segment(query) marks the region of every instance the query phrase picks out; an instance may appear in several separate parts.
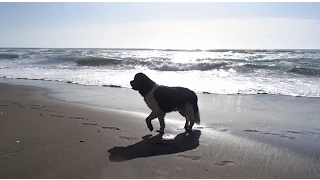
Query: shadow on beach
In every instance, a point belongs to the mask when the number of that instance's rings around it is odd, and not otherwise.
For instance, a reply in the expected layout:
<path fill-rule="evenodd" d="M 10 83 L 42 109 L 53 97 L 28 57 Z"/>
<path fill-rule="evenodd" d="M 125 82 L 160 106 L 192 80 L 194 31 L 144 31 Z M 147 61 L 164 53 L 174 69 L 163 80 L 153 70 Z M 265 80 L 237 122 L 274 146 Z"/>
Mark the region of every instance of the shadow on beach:
<path fill-rule="evenodd" d="M 199 145 L 199 139 L 202 132 L 198 130 L 194 130 L 189 133 L 185 132 L 177 135 L 174 139 L 162 139 L 163 134 L 159 134 L 154 136 L 150 135 L 145 135 L 147 136 L 142 137 L 143 140 L 132 145 L 125 147 L 114 147 L 108 150 L 110 154 L 109 159 L 114 162 L 120 162 L 137 158 L 149 157 L 161 155 L 173 154 L 183 152 L 197 148 Z"/>

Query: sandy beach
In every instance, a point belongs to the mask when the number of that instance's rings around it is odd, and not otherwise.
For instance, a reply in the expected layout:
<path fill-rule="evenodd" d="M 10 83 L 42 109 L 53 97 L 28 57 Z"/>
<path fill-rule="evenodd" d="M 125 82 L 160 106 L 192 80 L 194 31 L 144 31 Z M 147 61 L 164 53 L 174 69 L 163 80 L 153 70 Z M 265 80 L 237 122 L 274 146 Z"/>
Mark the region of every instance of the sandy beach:
<path fill-rule="evenodd" d="M 23 86 L 17 86 L 0 84 L 0 178 L 320 178 L 320 163 L 318 157 L 300 153 L 284 148 L 243 136 L 238 136 L 223 130 L 212 130 L 203 126 L 195 127 L 193 132 L 188 134 L 183 131 L 183 122 L 167 121 L 166 134 L 160 135 L 156 132 L 149 132 L 144 122 L 145 114 L 122 110 L 114 110 L 106 108 L 75 103 L 58 101 L 47 97 L 48 92 L 40 88 Z M 155 129 L 159 128 L 158 121 L 153 121 Z"/>

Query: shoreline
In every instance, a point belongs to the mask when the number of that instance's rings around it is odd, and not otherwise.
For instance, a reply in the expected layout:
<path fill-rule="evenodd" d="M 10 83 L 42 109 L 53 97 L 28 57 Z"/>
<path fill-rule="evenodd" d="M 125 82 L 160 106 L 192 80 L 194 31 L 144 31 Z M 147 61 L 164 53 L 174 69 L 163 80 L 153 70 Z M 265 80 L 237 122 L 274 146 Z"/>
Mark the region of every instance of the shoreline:
<path fill-rule="evenodd" d="M 320 153 L 316 149 L 320 149 L 320 129 L 317 129 L 320 125 L 318 118 L 320 114 L 317 107 L 320 102 L 320 98 L 298 98 L 289 96 L 248 95 L 224 95 L 198 94 L 199 98 L 199 104 L 201 115 L 201 127 L 206 130 L 211 131 L 219 131 L 232 134 L 232 135 L 286 149 L 316 158 L 320 158 Z M 44 82 L 19 80 L 7 81 L 10 85 L 18 85 L 41 88 L 45 91 L 44 95 L 50 99 L 74 104 L 87 105 L 98 108 L 115 110 L 137 114 L 144 118 L 151 112 L 143 101 L 140 95 L 131 89 L 119 88 L 88 86 L 58 82 Z M 173 112 L 166 115 L 166 121 L 175 124 L 183 124 L 184 118 L 177 113 Z M 0 83 L 4 82 L 0 78 Z"/>
<path fill-rule="evenodd" d="M 77 83 L 69 81 L 68 82 L 64 81 L 52 80 L 47 80 L 43 78 L 41 79 L 37 79 L 19 78 L 9 78 L 5 76 L 1 76 L 3 77 L 0 77 L 0 82 L 1 80 L 1 79 L 5 81 L 16 80 L 36 81 L 42 81 L 47 82 L 60 83 L 76 85 L 90 87 L 102 87 L 113 88 L 132 89 L 130 88 L 112 84 L 102 85 L 89 85 Z M 278 94 L 274 94 L 262 92 L 261 93 L 259 92 L 253 94 L 241 93 L 228 93 L 224 94 L 216 93 L 205 91 L 196 91 L 195 90 L 196 94 L 205 95 L 227 96 L 257 96 L 261 95 L 276 96 L 284 96 L 302 98 L 320 98 L 320 96 L 305 96 L 295 95 L 297 96 L 292 95 Z"/>

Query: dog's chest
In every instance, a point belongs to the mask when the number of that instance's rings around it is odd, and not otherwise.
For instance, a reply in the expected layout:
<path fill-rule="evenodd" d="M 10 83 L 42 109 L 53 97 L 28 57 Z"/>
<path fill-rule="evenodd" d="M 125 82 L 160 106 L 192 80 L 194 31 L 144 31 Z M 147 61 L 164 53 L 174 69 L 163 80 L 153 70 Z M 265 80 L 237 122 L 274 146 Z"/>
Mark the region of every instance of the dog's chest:
<path fill-rule="evenodd" d="M 148 107 L 153 111 L 160 111 L 160 109 L 158 105 L 158 103 L 155 99 L 152 91 L 151 93 L 147 94 L 144 98 L 144 100 Z"/>

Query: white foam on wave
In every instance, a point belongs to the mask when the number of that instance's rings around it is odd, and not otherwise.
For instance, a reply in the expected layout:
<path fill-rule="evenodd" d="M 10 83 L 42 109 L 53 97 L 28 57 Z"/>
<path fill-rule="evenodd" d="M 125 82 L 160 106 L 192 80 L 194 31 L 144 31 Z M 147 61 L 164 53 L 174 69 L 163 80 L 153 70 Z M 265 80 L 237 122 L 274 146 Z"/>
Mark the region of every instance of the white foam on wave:
<path fill-rule="evenodd" d="M 264 78 L 257 76 L 248 77 L 242 76 L 233 71 L 218 70 L 202 72 L 204 71 L 183 71 L 179 72 L 173 71 L 162 72 L 151 70 L 133 69 L 135 70 L 105 70 L 97 68 L 85 69 L 57 69 L 35 68 L 27 68 L 23 69 L 19 68 L 9 68 L 7 69 L 1 69 L 0 77 L 15 78 L 36 79 L 40 79 L 65 82 L 86 85 L 95 85 L 99 86 L 108 85 L 112 85 L 130 88 L 129 81 L 133 79 L 135 73 L 142 71 L 146 73 L 152 79 L 160 84 L 171 86 L 182 86 L 187 87 L 198 92 L 207 92 L 221 94 L 256 94 L 260 93 L 289 95 L 294 96 L 320 97 L 320 83 L 307 79 L 299 80 L 291 78 L 278 78 L 278 79 L 266 77 Z"/>
<path fill-rule="evenodd" d="M 5 50 L 1 49 L 1 54 L 18 54 L 19 58 L 9 59 L 2 59 L 0 62 L 0 76 L 3 77 L 33 79 L 42 79 L 52 81 L 57 81 L 87 85 L 95 85 L 100 86 L 107 85 L 111 85 L 130 88 L 129 82 L 137 72 L 144 72 L 158 83 L 170 86 L 184 86 L 199 92 L 206 92 L 222 94 L 255 94 L 259 93 L 268 94 L 277 94 L 297 96 L 320 97 L 320 79 L 319 81 L 320 70 L 315 67 L 305 67 L 298 63 L 298 58 L 291 62 L 289 57 L 293 58 L 302 57 L 306 53 L 286 52 L 279 52 L 261 51 L 248 53 L 244 51 L 229 51 L 197 52 L 146 50 L 88 50 L 70 49 L 66 50 L 60 49 Z M 305 55 L 315 58 L 319 56 L 319 53 L 312 53 Z M 261 57 L 269 57 L 269 60 L 263 61 L 258 60 Z M 313 64 L 313 61 L 306 59 L 303 63 Z M 289 59 L 279 61 L 278 57 L 285 57 Z M 83 66 L 79 66 L 77 63 L 79 59 Z"/>

